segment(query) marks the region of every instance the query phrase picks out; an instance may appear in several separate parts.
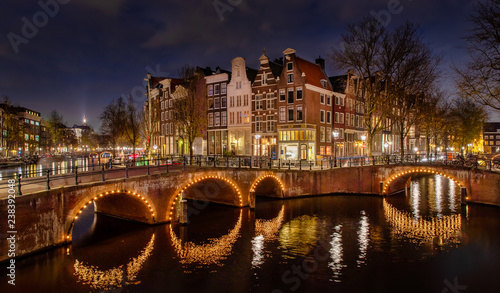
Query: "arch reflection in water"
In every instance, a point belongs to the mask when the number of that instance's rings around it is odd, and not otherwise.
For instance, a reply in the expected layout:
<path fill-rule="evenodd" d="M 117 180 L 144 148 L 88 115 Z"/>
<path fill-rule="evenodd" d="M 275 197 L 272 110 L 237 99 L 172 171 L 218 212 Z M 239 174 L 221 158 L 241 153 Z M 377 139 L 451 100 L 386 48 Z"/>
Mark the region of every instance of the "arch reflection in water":
<path fill-rule="evenodd" d="M 280 231 L 279 235 L 280 249 L 285 252 L 281 257 L 294 259 L 298 256 L 305 257 L 311 253 L 317 245 L 318 234 L 319 232 L 318 226 L 320 219 L 316 216 L 302 215 L 284 224 Z"/>
<path fill-rule="evenodd" d="M 215 239 L 209 239 L 209 243 L 198 245 L 191 242 L 184 243 L 178 238 L 173 230 L 172 225 L 170 225 L 170 234 L 173 246 L 177 254 L 180 258 L 180 263 L 185 264 L 190 264 L 197 263 L 201 265 L 211 265 L 213 264 L 222 266 L 221 261 L 226 259 L 231 253 L 234 244 L 239 237 L 242 224 L 242 210 L 240 210 L 240 214 L 237 222 L 233 229 L 229 231 L 228 234 Z"/>
<path fill-rule="evenodd" d="M 449 243 L 460 243 L 459 237 L 461 232 L 462 224 L 461 215 L 447 215 L 440 217 L 431 217 L 429 220 L 421 218 L 416 218 L 409 215 L 408 213 L 400 211 L 390 204 L 384 199 L 383 204 L 384 215 L 391 226 L 394 234 L 406 237 L 416 243 L 431 242 L 436 238 Z"/>
<path fill-rule="evenodd" d="M 279 212 L 277 217 L 269 220 L 257 219 L 255 223 L 255 237 L 251 240 L 252 246 L 253 255 L 252 262 L 252 268 L 258 267 L 264 263 L 264 247 L 265 241 L 271 241 L 277 239 L 279 230 L 280 229 L 284 219 L 284 204 Z"/>
<path fill-rule="evenodd" d="M 147 246 L 141 251 L 140 255 L 130 260 L 130 262 L 125 265 L 126 269 L 124 271 L 124 264 L 117 267 L 106 270 L 100 270 L 99 267 L 85 264 L 77 259 L 75 261 L 74 268 L 75 270 L 74 275 L 78 277 L 78 281 L 84 284 L 89 285 L 92 289 L 109 290 L 137 282 L 137 276 L 145 261 L 151 256 L 155 240 L 155 234 L 153 234 Z"/>
<path fill-rule="evenodd" d="M 343 254 L 342 231 L 342 225 L 335 226 L 333 234 L 331 235 L 332 239 L 330 243 L 331 247 L 330 251 L 331 262 L 327 265 L 333 270 L 333 279 L 330 279 L 336 282 L 341 282 L 340 278 L 342 275 L 342 268 L 346 266 L 342 264 L 343 260 Z"/>

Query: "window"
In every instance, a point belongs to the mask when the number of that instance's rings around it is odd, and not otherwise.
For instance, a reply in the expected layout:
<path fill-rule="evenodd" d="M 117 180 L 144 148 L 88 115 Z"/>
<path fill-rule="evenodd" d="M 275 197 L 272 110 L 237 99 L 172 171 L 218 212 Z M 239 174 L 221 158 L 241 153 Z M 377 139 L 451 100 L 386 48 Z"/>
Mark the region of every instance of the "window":
<path fill-rule="evenodd" d="M 289 107 L 288 110 L 288 121 L 294 121 L 294 109 L 293 107 Z"/>
<path fill-rule="evenodd" d="M 326 140 L 327 142 L 331 142 L 332 134 L 331 128 L 329 127 L 327 127 L 326 130 Z"/>
<path fill-rule="evenodd" d="M 230 118 L 229 123 L 230 125 L 234 124 L 234 112 L 230 112 Z"/>
<path fill-rule="evenodd" d="M 293 83 L 293 74 L 288 74 L 287 77 L 287 83 Z"/>
<path fill-rule="evenodd" d="M 248 106 L 248 95 L 244 95 L 244 106 Z"/>
<path fill-rule="evenodd" d="M 354 126 L 355 124 L 355 116 L 353 113 L 351 116 L 351 126 Z"/>
<path fill-rule="evenodd" d="M 321 83 L 324 89 L 325 88 L 327 87 L 327 81 L 323 79 L 322 78 Z"/>
<path fill-rule="evenodd" d="M 320 142 L 325 142 L 325 127 L 320 127 Z"/>
<path fill-rule="evenodd" d="M 293 88 L 289 88 L 288 91 L 288 103 L 293 103 L 294 101 L 294 95 Z"/>
<path fill-rule="evenodd" d="M 340 104 L 340 100 L 338 96 L 335 96 L 335 104 L 338 105 Z"/>
<path fill-rule="evenodd" d="M 220 94 L 220 85 L 218 84 L 217 83 L 214 87 L 214 95 L 216 95 Z"/>
<path fill-rule="evenodd" d="M 348 113 L 346 113 L 346 126 L 350 126 L 350 114 Z"/>
<path fill-rule="evenodd" d="M 169 100 L 169 107 L 172 108 L 173 106 L 173 100 L 171 100 L 173 99 Z"/>
<path fill-rule="evenodd" d="M 241 112 L 237 112 L 237 124 L 242 124 L 242 117 L 243 119 L 242 114 L 242 112 L 240 111 Z"/>
<path fill-rule="evenodd" d="M 236 89 L 240 89 L 241 87 L 241 82 L 236 82 Z"/>
<path fill-rule="evenodd" d="M 331 111 L 327 111 L 326 114 L 326 123 L 330 124 L 331 122 Z"/>
<path fill-rule="evenodd" d="M 280 101 L 284 101 L 286 100 L 285 93 L 285 89 L 280 89 L 279 95 L 280 97 Z"/>
<path fill-rule="evenodd" d="M 287 64 L 287 71 L 289 71 L 293 70 L 293 64 L 294 63 L 290 62 L 288 63 Z"/>
<path fill-rule="evenodd" d="M 250 118 L 249 111 L 244 111 L 244 123 L 247 124 L 249 123 Z"/>
<path fill-rule="evenodd" d="M 302 121 L 303 119 L 303 106 L 301 105 L 297 105 L 296 108 L 297 115 L 296 116 L 296 121 Z"/>
<path fill-rule="evenodd" d="M 25 134 L 25 140 L 29 140 L 29 134 Z"/>
<path fill-rule="evenodd" d="M 343 106 L 345 105 L 345 97 L 340 97 L 340 105 Z"/>
<path fill-rule="evenodd" d="M 320 122 L 323 123 L 325 122 L 325 112 L 324 110 L 320 110 Z"/>
<path fill-rule="evenodd" d="M 331 96 L 330 95 L 326 95 L 326 103 L 329 107 L 331 104 Z"/>
<path fill-rule="evenodd" d="M 238 78 L 240 75 L 240 70 L 238 68 L 237 73 Z"/>
<path fill-rule="evenodd" d="M 234 96 L 231 96 L 230 99 L 230 107 L 234 107 Z"/>
<path fill-rule="evenodd" d="M 268 99 L 267 102 L 266 109 L 275 109 L 276 107 L 276 100 L 274 99 Z"/>
<path fill-rule="evenodd" d="M 227 97 L 222 97 L 221 100 L 221 106 L 222 108 L 226 108 L 227 106 Z"/>
<path fill-rule="evenodd" d="M 300 88 L 296 88 L 296 92 L 297 98 L 295 99 L 299 100 L 302 100 L 303 96 L 302 87 L 298 87 Z"/>
<path fill-rule="evenodd" d="M 496 139 L 500 139 L 500 135 L 496 135 Z"/>
<path fill-rule="evenodd" d="M 280 107 L 279 116 L 280 122 L 285 122 L 286 120 L 286 108 L 284 107 Z"/>
<path fill-rule="evenodd" d="M 325 95 L 324 94 L 320 94 L 320 102 L 321 104 L 325 104 Z"/>
<path fill-rule="evenodd" d="M 340 113 L 340 117 L 339 121 L 340 119 L 339 123 L 342 124 L 344 123 L 344 113 Z"/>
<path fill-rule="evenodd" d="M 220 112 L 215 112 L 215 125 L 213 126 L 217 127 L 220 126 Z"/>
<path fill-rule="evenodd" d="M 213 96 L 213 85 L 208 85 L 208 96 Z"/>
<path fill-rule="evenodd" d="M 267 73 L 263 73 L 262 76 L 262 84 L 264 84 L 262 85 L 267 84 Z"/>
<path fill-rule="evenodd" d="M 36 122 L 36 125 L 39 126 L 40 125 L 39 122 Z"/>
<path fill-rule="evenodd" d="M 227 124 L 227 112 L 223 111 L 225 112 L 221 112 L 221 121 L 222 119 L 221 124 L 222 126 L 226 126 Z"/>
<path fill-rule="evenodd" d="M 226 83 L 222 83 L 221 86 L 221 94 L 226 94 L 226 85 L 227 87 Z"/>
<path fill-rule="evenodd" d="M 267 121 L 267 132 L 274 132 L 274 115 L 269 115 L 266 117 Z"/>
<path fill-rule="evenodd" d="M 256 95 L 255 109 L 257 109 L 255 110 L 263 109 L 263 101 L 262 99 L 263 95 L 261 94 L 260 94 Z"/>
<path fill-rule="evenodd" d="M 256 116 L 255 119 L 256 123 L 255 124 L 255 131 L 257 132 L 261 132 L 263 131 L 262 126 L 262 116 Z"/>
<path fill-rule="evenodd" d="M 220 99 L 218 98 L 214 98 L 214 107 L 215 109 L 219 109 L 220 107 Z"/>
<path fill-rule="evenodd" d="M 208 121 L 209 127 L 213 127 L 213 113 L 208 113 Z"/>
<path fill-rule="evenodd" d="M 339 113 L 336 112 L 334 115 L 334 117 L 335 121 L 333 122 L 338 123 L 339 123 Z"/>
<path fill-rule="evenodd" d="M 236 106 L 239 107 L 241 106 L 241 96 L 237 96 L 236 101 L 237 101 Z"/>
<path fill-rule="evenodd" d="M 208 99 L 208 109 L 213 109 L 214 107 L 213 99 L 209 98 L 211 99 Z"/>

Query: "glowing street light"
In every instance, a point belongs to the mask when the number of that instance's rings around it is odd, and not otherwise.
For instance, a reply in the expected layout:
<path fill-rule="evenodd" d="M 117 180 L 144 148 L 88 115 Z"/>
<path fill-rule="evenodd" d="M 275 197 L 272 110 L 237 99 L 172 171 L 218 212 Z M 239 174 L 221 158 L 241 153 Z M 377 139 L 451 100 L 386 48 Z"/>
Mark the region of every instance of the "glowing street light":
<path fill-rule="evenodd" d="M 333 137 L 333 141 L 334 155 L 334 167 L 336 167 L 336 148 L 335 141 L 339 135 L 339 133 L 337 129 L 335 129 L 332 133 Z"/>
<path fill-rule="evenodd" d="M 257 144 L 258 150 L 257 155 L 260 156 L 260 140 L 261 136 L 258 134 L 256 135 L 255 136 L 256 141 L 257 139 Z"/>

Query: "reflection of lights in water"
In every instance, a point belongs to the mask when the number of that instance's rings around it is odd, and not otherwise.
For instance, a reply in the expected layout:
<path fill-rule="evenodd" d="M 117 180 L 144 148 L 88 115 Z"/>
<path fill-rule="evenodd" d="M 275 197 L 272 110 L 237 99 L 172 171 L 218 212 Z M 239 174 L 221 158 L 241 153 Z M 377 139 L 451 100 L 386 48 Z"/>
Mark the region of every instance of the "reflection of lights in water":
<path fill-rule="evenodd" d="M 262 235 L 264 236 L 266 240 L 273 240 L 277 238 L 277 233 L 278 233 L 283 221 L 284 217 L 284 207 L 283 205 L 277 217 L 274 218 L 270 220 L 267 220 L 257 219 L 255 223 L 255 234 L 258 235 Z"/>
<path fill-rule="evenodd" d="M 436 208 L 437 216 L 440 217 L 442 216 L 442 206 L 443 196 L 442 192 L 443 186 L 442 177 L 438 175 L 435 175 L 435 190 L 436 204 Z"/>
<path fill-rule="evenodd" d="M 308 256 L 311 251 L 317 246 L 318 232 L 318 223 L 319 219 L 315 216 L 303 215 L 284 224 L 279 233 L 280 249 L 287 251 L 290 255 L 282 255 L 286 258 L 294 258 L 294 256 Z"/>
<path fill-rule="evenodd" d="M 417 219 L 412 217 L 408 213 L 399 211 L 385 200 L 384 199 L 383 206 L 385 217 L 392 227 L 392 233 L 398 235 L 402 235 L 406 237 L 411 238 L 417 242 L 429 242 L 433 241 L 435 237 L 439 237 L 443 240 L 449 241 L 451 243 L 459 243 L 458 236 L 461 230 L 462 223 L 460 215 L 443 216 L 439 218 L 433 216 L 429 221 L 422 218 Z"/>
<path fill-rule="evenodd" d="M 329 250 L 332 261 L 327 265 L 332 269 L 333 273 L 333 281 L 340 282 L 340 278 L 342 274 L 341 269 L 346 266 L 342 264 L 343 258 L 342 236 L 341 233 L 342 225 L 338 225 L 334 229 L 335 231 L 332 235 L 332 239 L 330 243 L 331 247 L 330 252 Z"/>
<path fill-rule="evenodd" d="M 361 211 L 361 219 L 359 223 L 358 237 L 359 249 L 359 254 L 357 262 L 358 268 L 361 264 L 365 264 L 366 254 L 369 242 L 369 227 L 368 218 L 365 213 L 365 211 Z"/>
<path fill-rule="evenodd" d="M 284 207 L 283 205 L 278 215 L 278 216 L 270 220 L 257 219 L 255 223 L 255 232 L 256 236 L 252 239 L 252 249 L 253 253 L 252 268 L 258 267 L 264 263 L 264 250 L 263 252 L 265 240 L 273 240 L 277 239 L 277 235 L 282 224 L 284 217 Z"/>
<path fill-rule="evenodd" d="M 180 262 L 183 264 L 187 264 L 198 263 L 202 265 L 209 265 L 213 264 L 222 266 L 221 261 L 226 259 L 231 253 L 234 244 L 239 237 L 242 223 L 242 211 L 240 211 L 239 219 L 234 227 L 228 234 L 215 239 L 209 239 L 209 243 L 198 245 L 191 242 L 183 243 L 175 234 L 171 224 L 170 227 L 170 233 L 174 248 L 177 254 L 181 258 Z"/>
<path fill-rule="evenodd" d="M 418 218 L 419 216 L 419 209 L 421 193 L 420 192 L 420 185 L 418 181 L 415 181 L 411 182 L 411 190 L 410 194 L 412 209 L 412 211 L 415 217 Z"/>
<path fill-rule="evenodd" d="M 252 268 L 258 267 L 265 262 L 263 261 L 264 255 L 263 251 L 264 247 L 264 237 L 263 235 L 259 235 L 254 237 L 251 241 L 252 245 L 253 256 L 252 263 Z"/>
<path fill-rule="evenodd" d="M 126 270 L 123 265 L 103 271 L 96 266 L 90 266 L 80 262 L 79 260 L 75 260 L 74 268 L 75 270 L 74 276 L 78 276 L 78 280 L 94 289 L 107 290 L 122 287 L 122 285 L 127 285 L 136 282 L 137 276 L 144 263 L 151 255 L 154 246 L 155 236 L 154 233 L 147 245 L 136 258 L 132 258 L 126 266 Z M 123 280 L 125 276 L 127 280 Z"/>
<path fill-rule="evenodd" d="M 449 197 L 450 195 L 449 203 L 449 207 L 451 212 L 454 213 L 456 212 L 455 206 L 456 202 L 456 183 L 450 180 L 449 183 Z"/>

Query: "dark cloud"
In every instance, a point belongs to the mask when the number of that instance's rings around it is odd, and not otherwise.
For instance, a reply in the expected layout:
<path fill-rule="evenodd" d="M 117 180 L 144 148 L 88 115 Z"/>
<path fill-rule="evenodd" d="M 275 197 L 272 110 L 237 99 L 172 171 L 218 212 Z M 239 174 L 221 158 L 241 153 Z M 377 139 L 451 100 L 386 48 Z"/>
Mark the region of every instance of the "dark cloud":
<path fill-rule="evenodd" d="M 161 72 L 172 76 L 177 74 L 177 69 L 184 64 L 230 68 L 230 60 L 237 56 L 245 57 L 250 66 L 257 67 L 259 57 L 264 47 L 271 58 L 279 57 L 287 47 L 295 48 L 300 56 L 311 59 L 319 55 L 326 57 L 331 49 L 336 46 L 347 24 L 358 21 L 363 17 L 385 10 L 394 0 L 311 1 L 297 0 L 279 1 L 257 0 L 221 0 L 191 1 L 71 0 L 68 4 L 60 5 L 58 13 L 49 19 L 27 43 L 19 45 L 19 53 L 15 53 L 7 37 L 10 32 L 22 36 L 23 16 L 30 21 L 41 8 L 36 1 L 19 1 L 7 0 L 0 5 L 0 65 L 0 94 L 6 94 L 22 105 L 41 112 L 46 116 L 53 109 L 59 110 L 70 124 L 79 122 L 85 113 L 91 124 L 98 127 L 98 117 L 103 107 L 113 99 L 130 93 L 142 85 L 148 66 L 155 69 L 158 64 Z M 424 37 L 445 60 L 446 67 L 453 60 L 460 61 L 464 52 L 458 47 L 467 25 L 465 19 L 473 1 L 462 1 L 400 0 L 402 11 L 395 15 L 391 15 L 390 26 L 395 26 L 408 20 L 420 24 Z M 224 11 L 222 20 L 213 3 L 225 3 L 231 11 Z M 328 67 L 328 71 L 335 74 L 335 68 Z"/>

